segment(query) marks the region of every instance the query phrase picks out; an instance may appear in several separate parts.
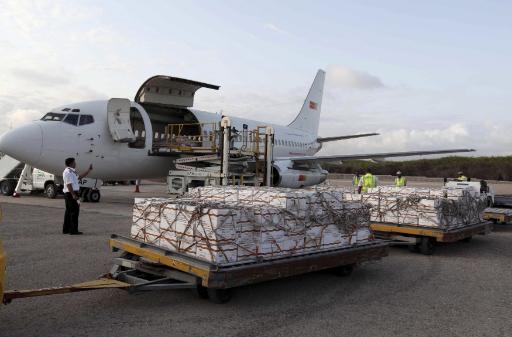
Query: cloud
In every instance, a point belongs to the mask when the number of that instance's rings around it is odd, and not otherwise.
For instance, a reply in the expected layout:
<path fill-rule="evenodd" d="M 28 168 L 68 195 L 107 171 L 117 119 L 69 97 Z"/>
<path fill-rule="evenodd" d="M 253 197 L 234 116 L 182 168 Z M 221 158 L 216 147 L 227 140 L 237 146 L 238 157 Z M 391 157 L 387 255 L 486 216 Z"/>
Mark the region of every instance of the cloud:
<path fill-rule="evenodd" d="M 362 89 L 373 89 L 385 87 L 382 81 L 377 77 L 366 72 L 358 71 L 344 66 L 334 65 L 329 65 L 327 68 L 327 73 L 326 84 L 331 88 L 339 88 Z"/>
<path fill-rule="evenodd" d="M 85 32 L 84 36 L 86 41 L 93 44 L 100 45 L 117 45 L 121 44 L 126 45 L 127 41 L 122 34 L 119 33 L 111 27 L 105 26 L 99 26 L 91 29 Z"/>
<path fill-rule="evenodd" d="M 327 144 L 322 151 L 325 154 L 347 154 L 364 153 L 387 152 L 396 152 L 422 150 L 438 150 L 460 148 L 472 148 L 473 140 L 470 135 L 470 131 L 467 125 L 460 123 L 454 123 L 445 128 L 433 129 L 396 129 L 378 130 L 379 136 L 349 140 Z"/>
<path fill-rule="evenodd" d="M 289 32 L 280 28 L 279 27 L 272 23 L 266 23 L 262 26 L 266 29 L 274 32 L 280 34 L 286 34 L 286 35 L 290 34 Z"/>
<path fill-rule="evenodd" d="M 63 76 L 61 71 L 57 75 L 56 71 L 52 72 L 47 72 L 39 70 L 28 69 L 24 68 L 15 68 L 11 70 L 12 75 L 13 75 L 19 79 L 22 79 L 35 85 L 52 85 L 54 86 L 65 85 L 69 83 L 69 76 Z"/>
<path fill-rule="evenodd" d="M 9 128 L 13 127 L 13 128 L 20 125 L 39 118 L 42 116 L 41 112 L 37 110 L 31 109 L 16 109 L 11 111 L 5 116 L 6 120 L 6 124 Z"/>
<path fill-rule="evenodd" d="M 90 5 L 86 6 L 82 6 L 69 1 L 57 0 L 2 0 L 2 10 L 0 13 L 0 19 L 13 25 L 26 36 L 36 33 L 49 26 L 64 25 L 68 23 L 74 24 L 78 21 L 94 17 L 99 12 L 96 8 Z"/>

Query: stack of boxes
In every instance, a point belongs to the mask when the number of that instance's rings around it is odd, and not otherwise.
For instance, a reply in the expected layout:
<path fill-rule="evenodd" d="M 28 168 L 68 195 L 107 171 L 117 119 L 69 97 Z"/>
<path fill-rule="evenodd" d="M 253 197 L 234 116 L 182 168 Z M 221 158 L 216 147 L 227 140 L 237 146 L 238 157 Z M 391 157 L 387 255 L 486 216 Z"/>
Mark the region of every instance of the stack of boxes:
<path fill-rule="evenodd" d="M 486 207 L 486 198 L 471 188 L 424 188 L 383 186 L 370 189 L 364 194 L 343 193 L 343 200 L 363 202 L 371 206 L 371 221 L 391 223 L 416 226 L 433 227 L 444 229 L 451 229 L 464 227 L 482 222 L 483 211 Z"/>
<path fill-rule="evenodd" d="M 217 264 L 237 263 L 271 259 L 360 244 L 368 241 L 370 237 L 369 226 L 369 208 L 361 202 L 343 201 L 343 192 L 332 190 L 299 190 L 255 187 L 202 187 L 193 190 L 181 199 L 136 199 L 131 234 L 134 239 L 159 246 L 165 249 L 184 253 Z"/>

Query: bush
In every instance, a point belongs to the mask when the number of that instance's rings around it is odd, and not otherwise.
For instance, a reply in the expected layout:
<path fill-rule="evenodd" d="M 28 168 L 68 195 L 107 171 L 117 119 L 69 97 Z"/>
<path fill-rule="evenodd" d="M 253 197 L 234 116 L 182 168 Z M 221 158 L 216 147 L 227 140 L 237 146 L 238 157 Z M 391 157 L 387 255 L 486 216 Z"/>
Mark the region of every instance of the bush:
<path fill-rule="evenodd" d="M 331 173 L 346 173 L 351 174 L 359 170 L 363 171 L 367 168 L 371 168 L 374 174 L 389 175 L 395 175 L 396 171 L 400 170 L 406 176 L 447 177 L 456 177 L 459 171 L 463 171 L 465 175 L 472 178 L 492 180 L 512 180 L 512 156 L 498 157 L 463 157 L 452 156 L 436 159 L 427 159 L 403 161 L 388 161 L 377 163 L 369 161 L 353 160 L 355 161 L 346 161 L 342 164 L 337 164 L 329 163 L 322 166 Z"/>

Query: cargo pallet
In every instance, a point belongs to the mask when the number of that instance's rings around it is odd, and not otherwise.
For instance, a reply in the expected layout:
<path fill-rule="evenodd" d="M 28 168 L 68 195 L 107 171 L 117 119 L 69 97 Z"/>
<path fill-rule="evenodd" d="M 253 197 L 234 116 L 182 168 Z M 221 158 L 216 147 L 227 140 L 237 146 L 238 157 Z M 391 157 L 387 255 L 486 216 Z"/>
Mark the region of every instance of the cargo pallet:
<path fill-rule="evenodd" d="M 484 216 L 482 217 L 486 220 L 491 221 L 496 224 L 496 223 L 500 223 L 503 224 L 512 222 L 512 209 L 498 208 L 487 208 L 484 212 Z"/>
<path fill-rule="evenodd" d="M 490 233 L 492 230 L 492 225 L 489 221 L 459 228 L 446 230 L 437 228 L 430 228 L 390 223 L 382 223 L 379 222 L 369 225 L 375 237 L 386 240 L 390 240 L 390 245 L 408 245 L 410 251 L 415 252 L 419 252 L 426 255 L 433 255 L 435 244 L 439 242 L 450 243 L 459 241 L 470 242 L 473 236 L 478 234 L 483 235 Z"/>
<path fill-rule="evenodd" d="M 191 288 L 196 290 L 197 294 L 202 298 L 206 298 L 215 303 L 225 303 L 231 299 L 231 288 L 328 269 L 340 276 L 348 276 L 357 265 L 367 261 L 376 260 L 388 255 L 388 244 L 380 240 L 372 241 L 355 246 L 312 252 L 307 254 L 278 258 L 270 260 L 222 265 L 218 265 L 189 256 L 144 243 L 122 236 L 112 235 L 109 243 L 112 250 L 122 252 L 121 257 L 114 259 L 114 265 L 110 274 L 113 279 L 134 285 L 128 291 L 136 291 Z"/>

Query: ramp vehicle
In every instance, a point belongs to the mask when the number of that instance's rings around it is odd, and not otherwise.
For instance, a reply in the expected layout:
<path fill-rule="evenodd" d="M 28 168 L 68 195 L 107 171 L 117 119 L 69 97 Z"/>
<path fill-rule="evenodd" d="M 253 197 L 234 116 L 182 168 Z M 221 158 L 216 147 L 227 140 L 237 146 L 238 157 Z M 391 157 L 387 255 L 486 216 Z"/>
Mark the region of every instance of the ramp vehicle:
<path fill-rule="evenodd" d="M 0 160 L 0 191 L 4 196 L 18 195 L 19 193 L 26 192 L 32 193 L 37 192 L 42 192 L 49 198 L 54 198 L 59 194 L 63 194 L 63 184 L 62 177 L 43 171 L 20 162 L 10 156 L 4 155 Z M 99 202 L 101 197 L 100 190 L 103 181 L 95 179 L 84 178 L 79 181 L 80 187 L 80 196 L 83 201 Z"/>
<path fill-rule="evenodd" d="M 470 188 L 477 192 L 481 196 L 485 196 L 487 199 L 487 206 L 491 208 L 495 201 L 495 192 L 493 187 L 488 184 L 485 180 L 477 181 L 447 181 L 445 178 L 445 187 L 455 188 L 459 188 L 463 189 L 466 188 Z"/>

